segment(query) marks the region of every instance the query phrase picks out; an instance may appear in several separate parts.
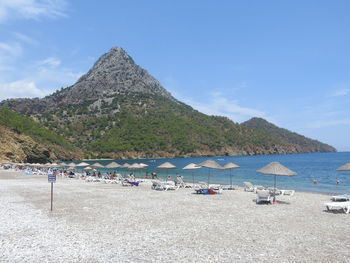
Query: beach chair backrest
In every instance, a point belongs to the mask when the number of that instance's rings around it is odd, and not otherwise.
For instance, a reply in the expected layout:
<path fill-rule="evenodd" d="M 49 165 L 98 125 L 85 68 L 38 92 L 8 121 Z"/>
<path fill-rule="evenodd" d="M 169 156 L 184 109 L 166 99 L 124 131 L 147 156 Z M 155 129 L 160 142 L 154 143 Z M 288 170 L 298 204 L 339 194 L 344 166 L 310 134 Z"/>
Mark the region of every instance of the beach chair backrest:
<path fill-rule="evenodd" d="M 248 188 L 254 188 L 253 184 L 250 182 L 243 182 L 244 185 Z"/>
<path fill-rule="evenodd" d="M 267 190 L 257 190 L 257 194 L 259 198 L 268 198 L 270 196 L 270 192 Z"/>

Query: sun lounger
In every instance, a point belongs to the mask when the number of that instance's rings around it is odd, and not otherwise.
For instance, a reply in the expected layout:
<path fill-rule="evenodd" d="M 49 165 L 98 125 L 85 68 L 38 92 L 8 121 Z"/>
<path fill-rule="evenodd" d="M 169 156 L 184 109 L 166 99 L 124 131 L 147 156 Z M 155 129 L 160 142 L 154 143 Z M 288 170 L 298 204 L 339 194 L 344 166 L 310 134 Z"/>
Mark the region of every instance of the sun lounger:
<path fill-rule="evenodd" d="M 332 199 L 334 201 L 342 202 L 345 201 L 350 201 L 350 195 L 346 194 L 342 195 L 332 196 L 331 200 Z"/>
<path fill-rule="evenodd" d="M 122 186 L 139 186 L 139 182 L 137 181 L 133 181 L 125 180 L 123 181 L 122 182 Z"/>
<path fill-rule="evenodd" d="M 257 194 L 256 201 L 257 204 L 264 202 L 270 203 L 272 202 L 272 198 L 270 194 L 270 191 L 268 190 L 257 190 Z"/>
<path fill-rule="evenodd" d="M 239 189 L 239 186 L 237 185 L 231 185 L 233 186 L 229 185 L 220 185 L 220 188 L 224 190 L 235 190 Z"/>
<path fill-rule="evenodd" d="M 335 202 L 325 203 L 325 205 L 327 209 L 327 210 L 338 209 L 338 210 L 341 209 L 346 213 L 350 213 L 350 201 L 346 201 L 348 202 Z"/>
<path fill-rule="evenodd" d="M 176 186 L 174 181 L 167 181 L 165 182 L 161 181 L 152 181 L 152 189 L 155 190 L 165 191 L 172 190 L 178 190 L 180 186 L 178 185 Z"/>
<path fill-rule="evenodd" d="M 268 187 L 267 190 L 269 190 L 271 195 L 273 195 L 275 192 L 275 195 L 281 195 L 282 194 L 281 190 L 277 189 L 279 188 L 274 189 L 273 187 Z"/>
<path fill-rule="evenodd" d="M 284 195 L 293 196 L 295 192 L 295 190 L 280 190 L 281 195 Z"/>
<path fill-rule="evenodd" d="M 183 180 L 182 176 L 177 176 L 175 180 L 175 184 L 179 186 L 179 187 L 186 188 L 192 188 L 192 184 L 185 183 Z"/>
<path fill-rule="evenodd" d="M 243 182 L 244 186 L 244 191 L 253 192 L 254 192 L 254 185 L 250 182 Z"/>
<path fill-rule="evenodd" d="M 257 193 L 255 192 L 258 190 L 264 190 L 265 188 L 265 187 L 258 185 L 254 186 L 251 182 L 243 182 L 244 186 L 244 191 L 253 192 Z"/>

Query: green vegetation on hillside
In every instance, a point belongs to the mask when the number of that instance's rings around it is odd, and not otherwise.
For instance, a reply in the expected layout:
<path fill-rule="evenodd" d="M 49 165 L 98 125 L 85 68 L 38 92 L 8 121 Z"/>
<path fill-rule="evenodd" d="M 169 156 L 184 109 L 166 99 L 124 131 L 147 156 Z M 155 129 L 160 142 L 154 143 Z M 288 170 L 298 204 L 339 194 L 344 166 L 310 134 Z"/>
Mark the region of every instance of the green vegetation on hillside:
<path fill-rule="evenodd" d="M 49 130 L 42 125 L 34 121 L 30 118 L 15 112 L 5 107 L 0 107 L 0 125 L 10 128 L 14 131 L 19 134 L 23 134 L 29 136 L 39 143 L 45 144 L 49 143 L 59 145 L 68 149 L 72 150 L 73 148 L 71 144 L 66 141 L 63 137 Z"/>
<path fill-rule="evenodd" d="M 99 100 L 85 102 L 81 104 L 64 106 L 36 116 L 43 124 L 53 129 L 76 146 L 84 150 L 88 157 L 93 153 L 105 157 L 114 153 L 125 152 L 141 152 L 148 156 L 152 156 L 152 153 L 165 152 L 177 156 L 196 155 L 202 152 L 207 154 L 211 152 L 221 154 L 250 154 L 277 153 L 283 148 L 285 152 L 299 150 L 298 144 L 307 145 L 309 139 L 298 140 L 298 138 L 288 140 L 288 133 L 295 135 L 289 132 L 283 137 L 265 130 L 254 129 L 235 123 L 224 117 L 204 115 L 187 105 L 161 96 L 133 92 L 135 93 L 113 95 Z"/>

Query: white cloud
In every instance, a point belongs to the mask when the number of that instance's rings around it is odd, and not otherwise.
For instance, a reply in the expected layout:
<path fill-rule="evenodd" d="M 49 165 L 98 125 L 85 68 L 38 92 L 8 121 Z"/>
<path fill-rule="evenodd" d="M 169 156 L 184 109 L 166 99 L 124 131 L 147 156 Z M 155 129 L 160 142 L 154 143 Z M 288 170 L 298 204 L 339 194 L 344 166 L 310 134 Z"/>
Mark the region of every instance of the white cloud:
<path fill-rule="evenodd" d="M 6 99 L 9 98 L 24 98 L 41 97 L 45 95 L 46 95 L 43 91 L 37 88 L 34 82 L 25 80 L 18 80 L 20 81 L 16 81 L 7 83 L 0 83 L 0 100 Z"/>
<path fill-rule="evenodd" d="M 43 17 L 48 17 L 52 18 L 65 16 L 66 0 L 0 0 L 0 22 L 4 22 L 9 20 L 18 18 L 21 19 L 33 19 L 37 20 Z"/>
<path fill-rule="evenodd" d="M 0 56 L 7 57 L 17 57 L 21 55 L 23 51 L 22 47 L 19 43 L 15 42 L 11 43 L 0 42 Z"/>
<path fill-rule="evenodd" d="M 344 89 L 340 89 L 334 92 L 331 96 L 335 97 L 344 96 L 350 94 L 350 88 L 342 88 Z"/>
<path fill-rule="evenodd" d="M 265 112 L 251 108 L 239 106 L 237 101 L 230 101 L 220 93 L 212 93 L 209 102 L 199 102 L 192 99 L 188 99 L 184 98 L 182 100 L 186 103 L 190 105 L 197 110 L 208 115 L 212 115 L 225 116 L 236 122 L 240 122 L 244 121 L 253 117 L 262 117 L 267 118 Z"/>
<path fill-rule="evenodd" d="M 0 71 L 7 71 L 13 69 L 13 64 L 17 58 L 21 56 L 23 52 L 23 49 L 20 43 L 16 42 L 10 42 L 4 43 L 6 42 L 0 42 Z"/>
<path fill-rule="evenodd" d="M 36 40 L 28 36 L 18 32 L 14 32 L 12 33 L 14 37 L 18 40 L 27 44 L 33 45 L 37 45 L 39 43 Z"/>
<path fill-rule="evenodd" d="M 59 58 L 51 57 L 49 57 L 45 59 L 38 62 L 39 67 L 40 66 L 45 66 L 43 67 L 47 66 L 51 68 L 56 68 L 61 65 L 61 60 L 57 59 Z"/>

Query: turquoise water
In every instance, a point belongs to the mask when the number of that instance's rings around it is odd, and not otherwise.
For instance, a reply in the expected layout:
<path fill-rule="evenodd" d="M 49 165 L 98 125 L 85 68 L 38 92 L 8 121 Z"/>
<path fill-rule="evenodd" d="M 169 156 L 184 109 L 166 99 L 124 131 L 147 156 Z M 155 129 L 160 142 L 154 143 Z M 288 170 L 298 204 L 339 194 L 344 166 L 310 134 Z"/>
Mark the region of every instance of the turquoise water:
<path fill-rule="evenodd" d="M 291 189 L 310 192 L 333 193 L 346 193 L 350 194 L 350 171 L 337 172 L 336 168 L 350 161 L 350 152 L 343 152 L 339 153 L 323 153 L 301 154 L 277 155 L 214 157 L 179 158 L 149 159 L 113 160 L 120 164 L 127 162 L 130 164 L 142 162 L 150 166 L 140 171 L 133 171 L 138 176 L 144 176 L 146 172 L 156 172 L 158 176 L 165 178 L 167 172 L 164 170 L 158 170 L 155 167 L 165 162 L 170 162 L 179 168 L 168 170 L 169 175 L 175 176 L 177 173 L 184 176 L 186 181 L 192 181 L 192 171 L 194 171 L 195 181 L 208 181 L 208 168 L 201 168 L 196 170 L 182 170 L 183 167 L 190 163 L 200 163 L 208 159 L 212 159 L 223 165 L 229 162 L 237 163 L 241 168 L 231 170 L 233 184 L 242 186 L 244 181 L 249 181 L 254 184 L 268 186 L 273 186 L 273 176 L 256 173 L 256 170 L 275 160 L 281 163 L 297 173 L 297 175 L 292 177 L 281 176 L 277 177 L 277 187 L 281 189 Z M 218 170 L 210 169 L 210 183 L 230 184 L 230 170 Z M 106 165 L 112 161 L 101 160 L 100 163 Z M 312 184 L 312 180 L 317 180 L 319 184 Z M 341 181 L 341 184 L 336 184 L 337 179 Z M 86 161 L 91 164 L 97 161 Z M 118 169 L 119 173 L 126 169 Z M 130 171 L 125 171 L 125 173 L 130 173 Z"/>

